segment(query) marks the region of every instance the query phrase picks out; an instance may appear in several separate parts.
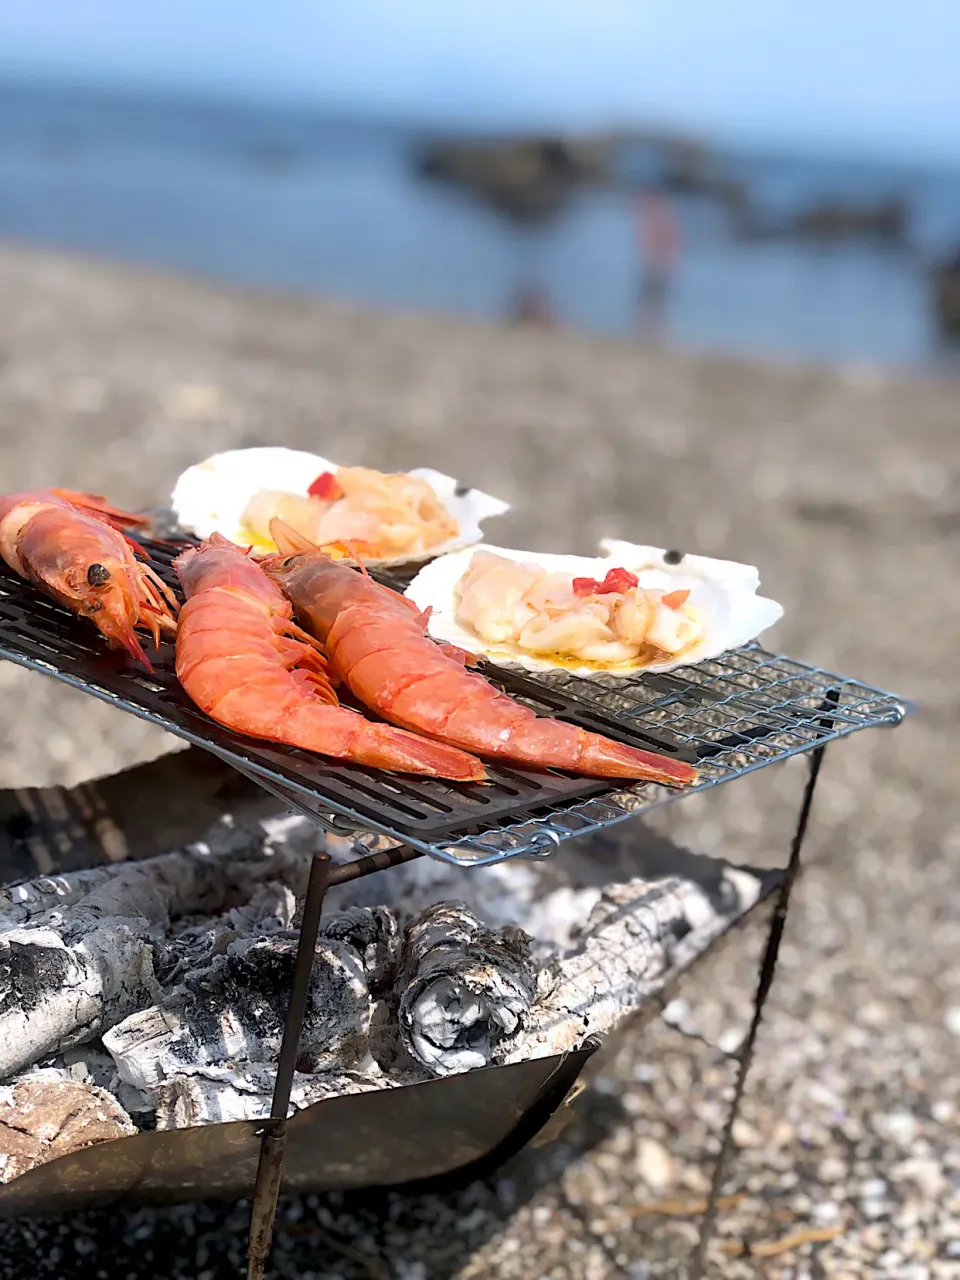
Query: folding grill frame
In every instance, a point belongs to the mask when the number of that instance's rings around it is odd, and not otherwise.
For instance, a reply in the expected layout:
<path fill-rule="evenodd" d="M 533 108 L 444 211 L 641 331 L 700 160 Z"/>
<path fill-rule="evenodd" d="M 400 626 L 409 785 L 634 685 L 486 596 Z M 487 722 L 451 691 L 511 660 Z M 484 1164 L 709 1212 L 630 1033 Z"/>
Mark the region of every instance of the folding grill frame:
<path fill-rule="evenodd" d="M 720 1191 L 733 1149 L 732 1134 L 770 986 L 824 751 L 830 741 L 864 728 L 900 723 L 908 709 L 904 699 L 752 645 L 674 673 L 585 679 L 566 674 L 542 676 L 481 664 L 487 677 L 533 709 L 634 745 L 698 764 L 699 785 L 681 791 L 650 783 L 628 785 L 494 766 L 484 786 L 404 778 L 245 738 L 219 727 L 193 707 L 175 679 L 172 644 L 161 647 L 152 677 L 122 654 L 108 651 L 93 628 L 52 603 L 0 564 L 0 657 L 53 677 L 153 723 L 210 752 L 297 811 L 348 842 L 355 859 L 333 868 L 325 854 L 314 858 L 304 904 L 295 969 L 270 1115 L 262 1127 L 260 1162 L 252 1205 L 248 1280 L 261 1280 L 267 1263 L 281 1183 L 289 1101 L 324 896 L 328 887 L 427 854 L 458 865 L 480 867 L 518 856 L 546 857 L 565 839 L 595 833 L 688 794 L 704 790 L 801 753 L 809 753 L 810 769 L 762 961 L 750 1029 L 738 1056 L 738 1073 L 691 1271 L 693 1280 L 703 1277 Z M 156 570 L 178 592 L 171 558 L 190 541 L 179 535 L 171 542 L 140 539 Z M 403 587 L 403 577 L 381 574 L 387 585 Z"/>

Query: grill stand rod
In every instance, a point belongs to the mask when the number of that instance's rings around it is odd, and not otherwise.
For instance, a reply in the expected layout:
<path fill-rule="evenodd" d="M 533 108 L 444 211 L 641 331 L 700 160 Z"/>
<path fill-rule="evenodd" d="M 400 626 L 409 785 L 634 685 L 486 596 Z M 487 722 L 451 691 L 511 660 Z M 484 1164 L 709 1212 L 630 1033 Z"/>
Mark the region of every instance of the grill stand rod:
<path fill-rule="evenodd" d="M 271 1246 L 281 1181 L 287 1128 L 287 1115 L 303 1020 L 305 1014 L 323 903 L 329 880 L 329 855 L 317 854 L 312 859 L 305 899 L 292 986 L 278 1060 L 277 1073 L 269 1120 L 263 1130 L 251 1217 L 248 1259 L 248 1280 L 262 1280 Z"/>
<path fill-rule="evenodd" d="M 249 1239 L 247 1280 L 263 1280 L 272 1242 L 281 1184 L 287 1132 L 287 1117 L 303 1022 L 306 1011 L 311 977 L 324 899 L 328 888 L 421 856 L 419 851 L 403 846 L 372 854 L 332 869 L 329 854 L 315 854 L 312 860 L 305 897 L 291 991 L 277 1064 L 277 1073 L 269 1118 L 261 1131 L 261 1145 L 252 1206 Z"/>
<path fill-rule="evenodd" d="M 826 748 L 826 744 L 816 747 L 810 757 L 810 768 L 802 799 L 784 878 L 777 895 L 766 944 L 760 965 L 751 1023 L 746 1037 L 737 1055 L 738 1065 L 737 1077 L 721 1140 L 720 1148 L 714 1167 L 707 1202 L 689 1272 L 689 1280 L 704 1280 L 707 1249 L 715 1231 L 721 1191 L 733 1151 L 733 1129 L 744 1094 L 766 1001 L 773 983 L 792 890 L 800 867 L 800 857 L 806 834 L 814 796 Z M 839 702 L 839 690 L 830 689 L 822 708 L 827 710 Z M 823 719 L 820 724 L 829 731 L 833 725 L 833 720 Z"/>

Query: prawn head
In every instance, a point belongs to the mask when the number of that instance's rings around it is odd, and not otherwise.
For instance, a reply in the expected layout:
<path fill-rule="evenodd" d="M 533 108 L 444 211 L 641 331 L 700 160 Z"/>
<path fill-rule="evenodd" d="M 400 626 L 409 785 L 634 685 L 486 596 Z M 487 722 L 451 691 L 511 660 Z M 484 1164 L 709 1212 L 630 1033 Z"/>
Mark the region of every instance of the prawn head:
<path fill-rule="evenodd" d="M 122 647 L 150 671 L 153 671 L 134 628 L 141 616 L 142 592 L 137 565 L 131 566 L 119 557 L 106 556 L 101 553 L 98 560 L 62 567 L 56 563 L 27 562 L 29 576 L 62 604 L 78 614 L 89 618 L 99 630 L 113 645 Z"/>

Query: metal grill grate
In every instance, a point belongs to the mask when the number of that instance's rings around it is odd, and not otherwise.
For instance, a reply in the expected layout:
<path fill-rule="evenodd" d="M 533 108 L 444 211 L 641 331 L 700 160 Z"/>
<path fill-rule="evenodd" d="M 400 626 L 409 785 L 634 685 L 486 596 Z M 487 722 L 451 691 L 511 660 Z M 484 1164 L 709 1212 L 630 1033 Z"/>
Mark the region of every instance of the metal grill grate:
<path fill-rule="evenodd" d="M 172 645 L 162 648 L 153 678 L 121 654 L 110 652 L 89 624 L 74 618 L 0 565 L 0 656 L 57 678 L 154 723 L 216 754 L 329 829 L 353 838 L 358 850 L 397 841 L 452 862 L 483 865 L 521 854 L 548 854 L 562 839 L 594 831 L 687 793 L 651 784 L 624 787 L 554 772 L 539 773 L 491 766 L 489 783 L 479 786 L 408 777 L 327 761 L 303 751 L 253 741 L 219 727 L 193 707 L 175 680 Z M 565 673 L 534 677 L 485 664 L 485 674 L 532 708 L 627 742 L 700 762 L 702 790 L 862 728 L 901 721 L 905 705 L 890 694 L 751 646 L 675 674 L 584 680 Z M 170 546 L 145 541 L 158 572 L 173 586 Z M 822 717 L 829 696 L 829 723 Z"/>

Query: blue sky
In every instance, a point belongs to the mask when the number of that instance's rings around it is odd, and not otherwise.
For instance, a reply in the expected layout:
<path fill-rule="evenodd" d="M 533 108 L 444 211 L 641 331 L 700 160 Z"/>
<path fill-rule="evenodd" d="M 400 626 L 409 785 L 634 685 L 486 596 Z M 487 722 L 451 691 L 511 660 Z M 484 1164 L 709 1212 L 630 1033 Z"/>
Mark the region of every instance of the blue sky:
<path fill-rule="evenodd" d="M 960 0 L 588 0 L 343 0 L 337 5 L 310 0 L 167 0 L 149 7 L 126 0 L 0 0 L 0 72 L 307 100 L 346 113 L 387 114 L 434 123 L 510 124 L 579 127 L 650 121 L 686 127 L 721 138 L 960 161 Z"/>

